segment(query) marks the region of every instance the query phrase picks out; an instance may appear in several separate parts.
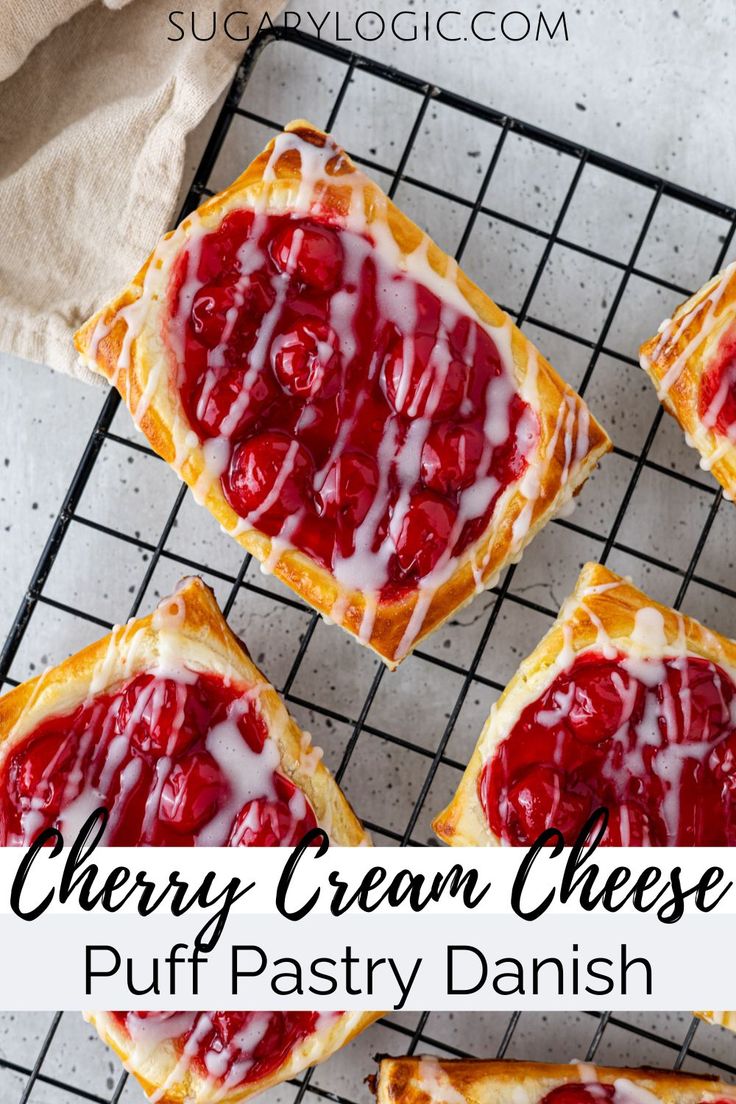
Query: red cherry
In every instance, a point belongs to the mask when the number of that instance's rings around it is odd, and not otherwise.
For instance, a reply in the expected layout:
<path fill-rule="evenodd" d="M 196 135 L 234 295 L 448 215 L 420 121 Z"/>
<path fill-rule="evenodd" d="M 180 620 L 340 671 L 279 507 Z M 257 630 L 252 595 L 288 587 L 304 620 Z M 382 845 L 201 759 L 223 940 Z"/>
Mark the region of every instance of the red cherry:
<path fill-rule="evenodd" d="M 230 211 L 223 221 L 217 232 L 221 240 L 232 243 L 238 249 L 245 239 L 249 237 L 254 221 L 254 214 L 252 210 L 245 208 Z"/>
<path fill-rule="evenodd" d="M 281 774 L 275 774 L 274 781 L 277 797 L 273 799 L 259 798 L 249 801 L 241 810 L 234 824 L 229 842 L 229 846 L 295 846 L 308 830 L 315 827 L 317 823 L 312 809 L 304 796 L 291 781 Z"/>
<path fill-rule="evenodd" d="M 304 319 L 274 340 L 271 351 L 273 370 L 284 391 L 288 394 L 306 398 L 315 396 L 321 389 L 326 375 L 336 365 L 338 342 L 335 333 L 327 323 L 320 319 Z"/>
<path fill-rule="evenodd" d="M 725 739 L 721 739 L 714 747 L 708 758 L 708 769 L 714 773 L 716 777 L 724 780 L 732 790 L 736 793 L 736 732 L 731 732 Z"/>
<path fill-rule="evenodd" d="M 227 784 L 213 757 L 205 751 L 193 753 L 175 763 L 163 786 L 158 813 L 162 819 L 182 833 L 193 832 L 211 819 L 227 792 Z"/>
<path fill-rule="evenodd" d="M 236 275 L 239 269 L 236 254 L 238 249 L 249 236 L 252 228 L 254 216 L 252 211 L 236 210 L 227 215 L 218 230 L 205 236 L 201 241 L 197 275 L 198 279 L 205 283 L 222 277 L 223 273 L 229 271 Z"/>
<path fill-rule="evenodd" d="M 325 396 L 326 385 L 317 403 L 307 402 L 299 408 L 294 426 L 294 433 L 311 453 L 315 460 L 315 465 L 320 468 L 328 459 L 332 445 L 336 441 L 341 420 L 339 406 L 338 395 Z"/>
<path fill-rule="evenodd" d="M 590 809 L 589 801 L 581 795 L 566 789 L 565 775 L 550 766 L 536 765 L 526 770 L 509 789 L 507 801 L 518 822 L 518 841 L 522 844 L 532 844 L 540 834 L 548 828 L 558 828 L 570 845 L 583 825 Z"/>
<path fill-rule="evenodd" d="M 540 1104 L 599 1104 L 603 1101 L 613 1101 L 615 1097 L 615 1086 L 598 1083 L 579 1083 L 560 1086 L 554 1089 L 543 1098 Z"/>
<path fill-rule="evenodd" d="M 422 417 L 439 418 L 446 417 L 458 408 L 464 395 L 468 370 L 460 360 L 452 358 L 447 365 L 436 363 L 431 359 L 437 340 L 424 334 L 411 340 L 396 339 L 386 355 L 383 367 L 385 394 L 394 411 L 410 418 Z"/>
<path fill-rule="evenodd" d="M 251 750 L 257 754 L 261 753 L 268 737 L 268 733 L 264 719 L 251 702 L 246 709 L 238 715 L 237 724 L 241 735 Z"/>
<path fill-rule="evenodd" d="M 705 419 L 706 424 L 714 426 L 717 431 L 731 440 L 736 442 L 736 340 L 730 338 L 725 343 L 717 361 L 710 367 L 701 380 L 699 405 L 701 417 Z"/>
<path fill-rule="evenodd" d="M 705 659 L 688 657 L 684 676 L 679 664 L 674 661 L 669 673 L 670 684 L 681 704 L 683 729 L 682 742 L 696 743 L 719 740 L 732 727 L 731 712 L 734 695 L 732 682 L 718 677 L 711 664 Z"/>
<path fill-rule="evenodd" d="M 255 272 L 245 276 L 241 276 L 237 284 L 237 295 L 240 303 L 238 320 L 241 325 L 247 319 L 259 324 L 263 317 L 271 308 L 275 299 L 275 291 L 267 274 L 263 272 Z"/>
<path fill-rule="evenodd" d="M 223 488 L 230 505 L 242 518 L 255 514 L 260 525 L 279 526 L 288 515 L 302 508 L 305 501 L 305 489 L 311 475 L 312 465 L 308 453 L 298 442 L 284 433 L 274 431 L 261 434 L 238 445 L 233 454 L 229 471 L 223 481 Z"/>
<path fill-rule="evenodd" d="M 318 495 L 318 509 L 323 516 L 334 518 L 338 516 L 353 528 L 359 526 L 365 518 L 375 497 L 379 479 L 377 463 L 370 457 L 358 452 L 345 452 L 339 456 L 329 471 Z"/>
<path fill-rule="evenodd" d="M 660 838 L 662 834 L 652 819 L 638 804 L 624 803 L 614 808 L 609 809 L 609 816 L 607 828 L 603 841 L 607 846 L 657 846 L 666 844 L 665 838 Z"/>
<path fill-rule="evenodd" d="M 127 737 L 131 744 L 141 751 L 159 756 L 177 757 L 190 746 L 207 727 L 207 719 L 196 706 L 194 696 L 190 694 L 187 685 L 173 680 L 144 676 L 133 681 L 122 694 L 118 708 L 115 727 L 117 732 Z"/>
<path fill-rule="evenodd" d="M 334 230 L 305 221 L 295 221 L 287 223 L 274 237 L 271 244 L 271 256 L 280 271 L 296 277 L 303 283 L 313 288 L 330 292 L 337 284 L 343 264 L 343 248 Z"/>
<path fill-rule="evenodd" d="M 421 464 L 421 478 L 426 486 L 442 494 L 452 493 L 472 483 L 483 452 L 485 437 L 479 426 L 455 424 L 447 421 L 432 425 L 422 451 Z"/>
<path fill-rule="evenodd" d="M 449 502 L 430 491 L 419 491 L 413 495 L 398 536 L 395 540 L 396 554 L 399 566 L 404 574 L 413 573 L 422 578 L 430 573 L 448 548 L 456 518 L 456 511 Z"/>
<path fill-rule="evenodd" d="M 280 395 L 274 382 L 264 373 L 257 376 L 249 389 L 247 404 L 243 405 L 241 399 L 243 393 L 246 371 L 244 367 L 222 372 L 213 382 L 211 375 L 206 375 L 196 395 L 195 408 L 196 424 L 203 436 L 211 438 L 223 435 L 223 424 L 226 423 L 227 435 L 231 440 L 236 439 L 262 415 L 266 407 Z M 242 409 L 234 425 L 228 420 L 236 401 Z"/>
<path fill-rule="evenodd" d="M 241 393 L 244 379 L 244 371 L 232 371 L 224 374 L 214 381 L 208 378 L 203 380 L 196 403 L 196 418 L 198 427 L 209 437 L 220 436 L 222 423 Z"/>
<path fill-rule="evenodd" d="M 191 313 L 192 328 L 199 341 L 211 350 L 220 343 L 225 328 L 227 312 L 234 304 L 234 292 L 232 286 L 221 286 L 210 284 L 202 287 L 196 294 L 194 298 Z"/>
<path fill-rule="evenodd" d="M 553 702 L 564 712 L 566 700 L 571 702 L 565 718 L 575 738 L 584 743 L 597 744 L 610 737 L 632 716 L 637 699 L 638 686 L 620 665 L 612 663 L 604 665 L 581 665 L 567 684 L 560 686 L 553 698 Z"/>
<path fill-rule="evenodd" d="M 213 1026 L 219 1041 L 223 1048 L 228 1046 L 237 1035 L 256 1017 L 270 1017 L 270 1012 L 248 1012 L 230 1011 L 228 1012 L 215 1012 L 211 1016 Z M 253 1052 L 239 1046 L 238 1051 L 239 1058 L 249 1056 Z"/>
<path fill-rule="evenodd" d="M 38 811 L 51 809 L 55 806 L 67 781 L 67 769 L 73 754 L 73 747 L 67 744 L 62 732 L 53 731 L 32 741 L 25 746 L 22 753 L 12 759 L 10 768 L 11 790 L 17 796 L 20 807 L 24 809 L 32 807 Z"/>
<path fill-rule="evenodd" d="M 252 1012 L 216 1012 L 211 1015 L 213 1031 L 208 1048 L 218 1053 L 228 1047 L 230 1056 L 230 1069 L 236 1063 L 247 1063 L 247 1073 L 243 1080 L 250 1081 L 262 1078 L 281 1065 L 297 1044 L 316 1030 L 319 1013 L 303 1012 L 256 1011 Z M 255 1041 L 246 1042 L 250 1037 Z"/>

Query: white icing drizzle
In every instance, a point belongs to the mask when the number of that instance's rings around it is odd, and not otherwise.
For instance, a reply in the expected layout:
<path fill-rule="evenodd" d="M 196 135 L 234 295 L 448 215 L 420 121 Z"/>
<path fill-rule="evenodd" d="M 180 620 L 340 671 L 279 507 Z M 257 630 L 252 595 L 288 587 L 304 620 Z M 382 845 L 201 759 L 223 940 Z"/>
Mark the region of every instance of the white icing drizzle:
<path fill-rule="evenodd" d="M 168 1092 L 180 1090 L 192 1074 L 195 1059 L 199 1060 L 196 1077 L 203 1080 L 208 1101 L 216 1104 L 245 1082 L 254 1062 L 253 1054 L 268 1032 L 274 1019 L 283 1014 L 271 1011 L 250 1012 L 248 1021 L 224 1044 L 218 1040 L 214 1046 L 206 1044 L 215 1027 L 214 1013 L 200 1012 L 157 1013 L 146 1016 L 128 1012 L 124 1022 L 130 1043 L 126 1067 L 132 1071 L 146 1067 L 163 1045 L 173 1045 L 184 1036 L 188 1036 L 181 1049 L 177 1049 L 168 1074 L 148 1098 L 155 1103 L 167 1099 Z M 317 1056 L 323 1038 L 335 1027 L 339 1013 L 328 1012 L 318 1014 L 313 1032 L 297 1042 L 295 1050 L 286 1060 L 293 1066 L 292 1073 L 298 1072 Z"/>
<path fill-rule="evenodd" d="M 281 758 L 278 746 L 272 738 L 267 738 L 260 752 L 254 752 L 242 737 L 237 725 L 238 717 L 247 710 L 247 700 L 238 699 L 228 713 L 227 719 L 209 731 L 205 744 L 206 749 L 213 757 L 229 782 L 230 790 L 228 798 L 218 806 L 218 810 L 214 817 L 200 830 L 197 842 L 203 846 L 224 846 L 228 841 L 231 827 L 239 810 L 249 802 L 257 798 L 273 800 L 276 796 L 273 786 L 273 774 L 280 767 Z"/>
<path fill-rule="evenodd" d="M 681 818 L 681 780 L 687 761 L 706 764 L 715 746 L 706 731 L 704 739 L 676 741 L 663 735 L 662 722 L 670 735 L 679 729 L 681 713 L 683 731 L 690 731 L 692 714 L 688 659 L 699 656 L 688 648 L 685 620 L 677 611 L 672 611 L 676 626 L 674 638 L 666 632 L 664 614 L 653 605 L 637 609 L 627 644 L 613 640 L 590 605 L 590 598 L 630 585 L 629 579 L 617 579 L 604 583 L 577 588 L 561 610 L 562 646 L 555 661 L 546 669 L 544 686 L 538 688 L 537 700 L 541 699 L 560 673 L 571 668 L 575 661 L 588 653 L 599 653 L 608 660 L 621 654 L 621 670 L 632 678 L 612 676 L 621 702 L 621 723 L 611 739 L 619 744 L 618 754 L 609 756 L 602 764 L 602 776 L 616 785 L 619 793 L 625 793 L 631 777 L 642 777 L 649 769 L 642 755 L 647 748 L 656 751 L 651 768 L 661 782 L 663 793 L 661 812 L 669 843 L 677 841 Z M 535 721 L 542 727 L 553 729 L 570 714 L 576 689 L 573 682 L 566 693 L 556 693 L 554 707 L 536 712 Z M 482 761 L 486 761 L 515 726 L 527 701 L 522 700 L 518 710 L 507 712 L 503 735 L 494 734 L 490 718 L 481 748 Z M 574 649 L 572 618 L 582 610 L 595 629 L 595 639 L 583 648 Z M 728 703 L 716 674 L 714 682 L 719 693 L 721 718 L 726 731 L 736 730 L 736 697 Z M 713 659 L 736 682 L 736 671 L 728 663 L 717 637 L 703 627 Z M 630 740 L 630 727 L 637 696 L 637 683 L 646 688 L 644 713 L 634 727 L 635 741 Z M 632 842 L 628 807 L 619 806 L 622 845 Z M 682 677 L 675 702 L 665 662 Z M 503 822 L 509 810 L 505 791 L 500 797 L 500 815 Z M 564 748 L 559 744 L 553 761 L 564 770 Z M 643 843 L 650 843 L 646 824 Z M 562 793 L 553 796 L 555 806 Z M 498 711 L 494 703 L 491 719 Z"/>
<path fill-rule="evenodd" d="M 651 355 L 642 355 L 641 366 L 648 372 L 669 347 L 676 348 L 694 320 L 699 320 L 693 336 L 677 354 L 662 377 L 657 383 L 658 397 L 664 402 L 679 379 L 689 360 L 699 347 L 705 344 L 721 320 L 718 310 L 720 302 L 736 271 L 736 262 L 733 262 L 682 307 L 681 313 L 673 319 L 666 319 L 659 327 L 659 338 Z M 701 420 L 706 429 L 713 431 L 729 391 L 736 383 L 733 375 L 727 372 Z M 736 426 L 731 426 L 724 451 L 728 451 L 729 444 L 736 443 Z M 709 456 L 705 463 L 710 468 L 720 456 Z M 691 438 L 687 443 L 695 444 Z"/>
<path fill-rule="evenodd" d="M 452 358 L 446 336 L 457 317 L 469 317 L 491 337 L 500 355 L 503 373 L 489 383 L 486 399 L 486 447 L 474 483 L 460 494 L 458 519 L 446 552 L 418 586 L 416 603 L 395 656 L 397 661 L 409 652 L 420 634 L 435 594 L 464 561 L 470 563 L 477 590 L 494 582 L 486 578 L 494 541 L 482 558 L 478 556 L 479 543 L 452 557 L 451 549 L 466 520 L 483 515 L 499 489 L 491 473 L 492 447 L 508 434 L 508 402 L 517 389 L 534 410 L 539 410 L 537 355 L 530 349 L 526 378 L 518 389 L 512 351 L 513 326 L 508 318 L 495 328 L 479 317 L 459 288 L 459 267 L 450 261 L 444 276 L 436 272 L 429 259 L 430 238 L 423 234 L 416 248 L 406 256 L 394 237 L 388 219 L 388 199 L 370 185 L 363 173 L 351 166 L 330 139 L 321 147 L 288 130 L 276 137 L 263 172 L 263 186 L 248 196 L 248 204 L 255 212 L 254 230 L 238 251 L 241 275 L 220 342 L 207 356 L 212 373 L 222 365 L 225 348 L 251 275 L 263 264 L 258 222 L 274 212 L 319 216 L 327 188 L 337 188 L 349 201 L 344 225 L 345 283 L 354 283 L 368 252 L 378 268 L 377 295 L 380 308 L 403 337 L 404 370 L 399 381 L 398 406 L 404 401 L 411 376 L 416 309 L 412 282 L 393 278 L 402 272 L 435 294 L 442 304 L 441 326 L 431 360 L 406 411 L 416 418 L 397 456 L 394 424 L 390 419 L 378 454 L 379 484 L 374 505 L 355 533 L 355 549 L 349 557 L 335 556 L 332 571 L 343 588 L 358 597 L 363 611 L 358 637 L 370 644 L 381 593 L 388 580 L 387 567 L 409 505 L 410 480 L 417 484 L 421 454 Z M 184 248 L 190 255 L 178 295 L 176 318 L 165 321 L 166 333 L 145 336 L 155 347 L 147 358 L 149 376 L 143 393 L 130 405 L 139 426 L 168 369 L 165 345 L 179 366 L 183 363 L 184 325 L 202 281 L 196 276 L 202 239 L 213 228 L 195 213 L 159 245 L 147 270 L 137 299 L 118 313 L 127 323 L 115 383 L 129 364 L 130 352 L 158 303 L 165 302 L 173 269 Z M 230 437 L 247 409 L 252 385 L 266 364 L 288 287 L 284 279 L 274 281 L 275 299 L 264 315 L 248 362 L 241 393 L 220 427 L 221 433 L 201 449 L 203 468 L 192 489 L 198 501 L 204 502 L 224 472 L 230 455 Z M 524 500 L 513 524 L 511 557 L 517 559 L 530 537 L 541 486 L 542 467 L 536 457 L 538 430 L 535 414 L 527 410 L 516 433 L 529 462 L 521 482 L 506 488 L 493 509 L 497 517 L 518 493 Z M 588 447 L 588 412 L 575 396 L 564 397 L 548 457 L 562 437 L 565 456 L 556 506 L 564 508 L 569 500 Z M 343 289 L 332 296 L 329 321 L 345 357 L 355 349 L 354 319 L 359 296 Z M 377 550 L 374 546 L 386 479 L 393 463 L 401 473 L 405 492 L 396 504 L 389 532 Z M 173 426 L 174 468 L 185 476 L 198 444 L 181 409 Z M 292 448 L 265 504 L 231 528 L 234 536 L 258 527 L 259 514 L 277 499 L 296 458 Z M 284 158 L 299 157 L 299 185 L 272 203 L 271 184 L 278 179 L 279 162 Z M 299 519 L 292 517 L 272 542 L 263 570 L 275 571 L 283 555 L 293 547 L 289 538 Z M 338 594 L 328 616 L 341 622 L 352 600 Z M 332 449 L 332 463 L 340 454 L 344 433 Z M 243 196 L 231 198 L 229 210 L 243 204 Z M 319 491 L 325 468 L 315 478 L 315 491 Z M 299 250 L 300 234 L 296 233 L 292 252 Z M 86 360 L 94 361 L 93 341 Z M 372 373 L 381 367 L 374 358 Z"/>
<path fill-rule="evenodd" d="M 420 1056 L 418 1064 L 418 1089 L 428 1095 L 433 1104 L 467 1104 L 466 1097 L 454 1087 L 448 1075 L 442 1067 L 438 1059 L 433 1056 Z"/>
<path fill-rule="evenodd" d="M 90 814 L 109 796 L 117 780 L 117 791 L 109 807 L 109 831 L 113 834 L 124 816 L 128 799 L 139 781 L 143 767 L 142 760 L 131 752 L 131 742 L 144 715 L 154 729 L 174 693 L 175 711 L 170 717 L 170 739 L 153 765 L 153 777 L 144 809 L 141 843 L 149 843 L 159 819 L 162 793 L 172 769 L 178 734 L 186 719 L 187 688 L 196 682 L 198 673 L 180 662 L 176 637 L 186 617 L 185 580 L 173 595 L 162 600 L 152 616 L 150 625 L 156 633 L 156 656 L 151 661 L 146 624 L 134 621 L 113 628 L 106 646 L 91 672 L 85 706 L 90 711 L 87 725 L 61 741 L 35 781 L 35 790 L 25 798 L 20 814 L 20 835 L 5 842 L 17 845 L 27 843 L 45 823 L 48 786 L 61 787 L 58 825 L 66 839 L 72 840 Z M 273 776 L 281 767 L 281 756 L 277 741 L 268 735 L 259 751 L 253 751 L 238 728 L 238 720 L 255 707 L 268 684 L 262 680 L 243 690 L 229 703 L 225 720 L 209 730 L 203 746 L 221 770 L 224 790 L 215 815 L 196 833 L 195 843 L 202 846 L 226 846 L 240 810 L 250 801 L 274 801 Z M 120 687 L 143 672 L 153 679 L 141 686 L 121 726 L 121 692 L 106 700 L 112 688 Z M 322 753 L 304 733 L 301 745 L 301 765 L 311 774 L 317 769 Z M 24 715 L 28 716 L 44 690 L 47 676 L 40 677 Z M 307 812 L 305 799 L 299 790 L 301 800 L 292 801 L 292 814 Z M 75 752 L 70 760 L 68 755 L 71 742 Z M 89 770 L 97 781 L 90 785 Z M 15 737 L 17 726 L 8 736 Z"/>
<path fill-rule="evenodd" d="M 716 323 L 716 315 L 717 307 L 731 277 L 736 271 L 736 262 L 734 262 L 704 288 L 690 301 L 692 305 L 686 303 L 679 316 L 666 319 L 661 323 L 658 331 L 659 339 L 654 348 L 652 356 L 642 356 L 642 366 L 648 369 L 662 354 L 668 345 L 677 345 L 691 323 L 705 308 L 705 312 L 695 335 L 673 362 L 667 372 L 658 385 L 659 398 L 664 398 L 679 377 L 687 361 L 696 347 L 706 340 Z"/>
<path fill-rule="evenodd" d="M 619 1078 L 614 1083 L 615 1091 L 614 1104 L 659 1104 L 659 1098 L 648 1090 L 631 1082 L 631 1081 L 625 1078 Z"/>
<path fill-rule="evenodd" d="M 648 1090 L 635 1084 L 626 1078 L 620 1077 L 613 1082 L 614 1088 L 613 1104 L 659 1104 L 659 1099 Z M 586 1085 L 591 1095 L 595 1095 L 596 1086 L 600 1084 L 597 1068 L 589 1063 L 577 1062 L 577 1074 L 581 1083 Z M 603 1088 L 600 1094 L 602 1100 L 611 1100 Z"/>
<path fill-rule="evenodd" d="M 313 744 L 311 734 L 303 729 L 301 736 L 299 763 L 301 771 L 308 775 L 313 775 L 324 756 L 323 748 Z"/>

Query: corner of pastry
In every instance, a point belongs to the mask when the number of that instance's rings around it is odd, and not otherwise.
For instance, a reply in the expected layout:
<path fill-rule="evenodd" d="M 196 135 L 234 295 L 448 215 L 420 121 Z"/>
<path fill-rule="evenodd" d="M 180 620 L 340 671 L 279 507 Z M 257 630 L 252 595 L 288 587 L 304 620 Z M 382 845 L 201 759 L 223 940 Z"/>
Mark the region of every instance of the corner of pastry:
<path fill-rule="evenodd" d="M 687 443 L 701 454 L 701 468 L 711 472 L 722 486 L 725 497 L 732 501 L 736 498 L 736 261 L 707 283 L 662 323 L 657 334 L 642 345 L 640 352 L 641 365 L 650 377 L 665 408 L 678 422 L 684 432 Z"/>
<path fill-rule="evenodd" d="M 357 846 L 371 842 L 307 733 L 300 729 L 225 622 L 211 591 L 199 578 L 188 579 L 151 614 L 115 628 L 110 635 L 0 698 L 0 846 L 30 844 L 45 827 L 58 828 L 69 845 L 88 817 L 103 806 L 108 814 L 103 843 L 114 846 L 295 846 L 310 829 L 320 826 L 338 846 Z M 153 1098 L 173 1104 L 234 1104 L 327 1058 L 380 1015 L 372 1012 L 91 1012 L 89 1019 Z"/>
<path fill-rule="evenodd" d="M 394 668 L 425 636 L 495 580 L 547 521 L 566 506 L 611 444 L 581 399 L 486 294 L 356 166 L 332 138 L 301 119 L 276 136 L 233 185 L 207 201 L 161 241 L 132 283 L 81 327 L 74 340 L 83 362 L 118 388 L 138 426 L 228 533 L 314 608 L 371 648 Z"/>
<path fill-rule="evenodd" d="M 607 807 L 610 816 L 604 842 L 609 845 L 722 845 L 735 843 L 733 796 L 736 777 L 736 644 L 679 612 L 662 605 L 600 564 L 587 564 L 549 632 L 522 663 L 490 713 L 454 797 L 432 824 L 437 835 L 450 845 L 531 845 L 546 828 L 557 827 L 570 844 L 596 808 Z M 675 769 L 687 747 L 686 769 Z"/>
<path fill-rule="evenodd" d="M 87 787 L 87 805 L 111 803 L 109 831 L 112 843 L 147 844 L 206 842 L 211 845 L 227 845 L 232 826 L 223 811 L 234 821 L 243 811 L 236 807 L 243 787 L 232 786 L 232 767 L 238 756 L 237 735 L 242 741 L 242 768 L 262 782 L 269 801 L 282 804 L 296 787 L 304 794 L 304 819 L 321 823 L 340 845 L 360 845 L 369 839 L 307 735 L 290 716 L 280 698 L 227 625 L 211 590 L 199 577 L 188 578 L 150 614 L 115 627 L 109 635 L 0 697 L 0 800 L 5 807 L 0 845 L 23 843 L 42 821 L 64 825 L 64 804 L 74 808 L 68 822 L 78 822 L 85 791 L 83 772 L 94 767 L 96 781 Z M 163 755 L 172 771 L 181 763 L 198 768 L 178 779 L 177 800 L 172 802 L 187 824 L 148 824 L 138 804 L 131 812 L 130 799 L 137 787 L 159 785 L 154 768 Z M 42 789 L 38 792 L 12 792 L 11 768 L 14 757 L 33 753 L 34 740 L 45 748 L 29 773 Z M 115 749 L 119 771 L 107 779 L 110 789 L 104 790 L 95 756 L 122 735 L 128 743 Z M 211 791 L 213 802 L 202 804 L 197 825 L 182 810 L 189 785 Z M 66 782 L 60 793 L 53 779 L 62 764 L 79 766 L 77 783 Z M 284 775 L 282 795 L 266 770 L 262 778 L 257 773 L 266 761 Z M 96 753 L 79 739 L 84 729 L 98 742 Z M 214 800 L 218 784 L 231 793 L 228 801 Z M 125 764 L 130 764 L 130 792 L 126 792 Z M 300 826 L 286 819 L 287 835 Z M 8 803 L 16 805 L 11 817 Z"/>

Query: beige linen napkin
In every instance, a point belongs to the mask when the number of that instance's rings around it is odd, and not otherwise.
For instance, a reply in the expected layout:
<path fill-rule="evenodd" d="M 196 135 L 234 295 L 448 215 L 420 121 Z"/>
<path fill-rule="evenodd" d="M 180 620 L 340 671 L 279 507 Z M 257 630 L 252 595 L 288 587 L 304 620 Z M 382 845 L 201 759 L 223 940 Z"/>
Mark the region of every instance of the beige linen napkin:
<path fill-rule="evenodd" d="M 170 2 L 151 0 L 0 0 L 0 349 L 92 381 L 96 377 L 78 365 L 71 342 L 72 331 L 133 274 L 174 217 L 184 161 L 185 140 L 232 77 L 245 46 L 219 31 L 210 42 L 198 42 L 190 33 L 181 41 L 168 41 Z M 232 4 L 211 0 L 189 5 L 178 22 L 186 27 L 190 11 L 197 10 L 200 28 L 210 28 L 216 11 L 219 29 Z M 248 5 L 249 23 L 254 28 L 266 10 L 274 18 L 283 0 L 254 0 Z"/>

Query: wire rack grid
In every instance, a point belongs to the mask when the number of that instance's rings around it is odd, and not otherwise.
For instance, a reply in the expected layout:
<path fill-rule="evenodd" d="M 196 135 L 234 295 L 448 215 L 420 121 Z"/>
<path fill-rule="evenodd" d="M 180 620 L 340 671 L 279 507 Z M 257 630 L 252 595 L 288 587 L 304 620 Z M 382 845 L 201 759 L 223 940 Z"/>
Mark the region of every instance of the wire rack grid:
<path fill-rule="evenodd" d="M 577 515 L 555 520 L 489 593 L 426 643 L 392 676 L 367 653 L 330 629 L 280 585 L 261 575 L 210 527 L 203 511 L 190 512 L 186 489 L 163 482 L 163 467 L 129 425 L 116 393 L 108 393 L 0 656 L 0 684 L 14 685 L 33 671 L 33 624 L 46 642 L 54 629 L 71 650 L 166 591 L 171 575 L 200 573 L 213 585 L 228 615 L 300 719 L 318 727 L 336 775 L 378 841 L 414 846 L 432 842 L 428 822 L 453 790 L 489 705 L 522 656 L 546 628 L 584 559 L 593 558 L 630 573 L 660 597 L 725 629 L 736 620 L 721 493 L 699 469 L 637 373 L 636 345 L 680 299 L 723 264 L 736 230 L 736 209 L 324 41 L 277 29 L 261 34 L 243 60 L 223 105 L 181 212 L 182 217 L 231 177 L 287 118 L 273 118 L 278 73 L 300 92 L 290 106 L 347 139 L 348 151 L 494 295 L 592 405 L 619 443 L 583 495 Z M 368 1033 L 367 1051 L 433 1051 L 447 1055 L 604 1058 L 615 1050 L 651 1064 L 707 1070 L 736 1079 L 736 1047 L 717 1029 L 709 1030 L 702 1050 L 693 1046 L 699 1020 L 683 1017 L 585 1013 L 565 1018 L 518 1012 L 469 1017 L 427 1012 L 384 1019 Z M 104 1104 L 140 1099 L 131 1081 L 108 1072 L 98 1083 L 73 1072 L 61 1011 L 45 1021 L 28 1053 L 0 1058 L 0 1102 L 88 1100 Z M 331 1080 L 329 1063 L 271 1094 L 300 1104 L 305 1093 L 348 1104 L 360 1097 L 362 1071 Z M 140 524 L 144 501 L 115 482 L 114 517 L 94 510 L 111 487 L 109 473 L 128 461 L 154 497 L 171 492 L 164 509 Z M 83 533 L 91 572 L 71 571 L 58 567 Z M 123 608 L 105 569 L 134 580 Z M 86 608 L 94 589 L 114 604 L 115 613 Z M 263 656 L 253 646 L 252 629 L 262 620 Z"/>

